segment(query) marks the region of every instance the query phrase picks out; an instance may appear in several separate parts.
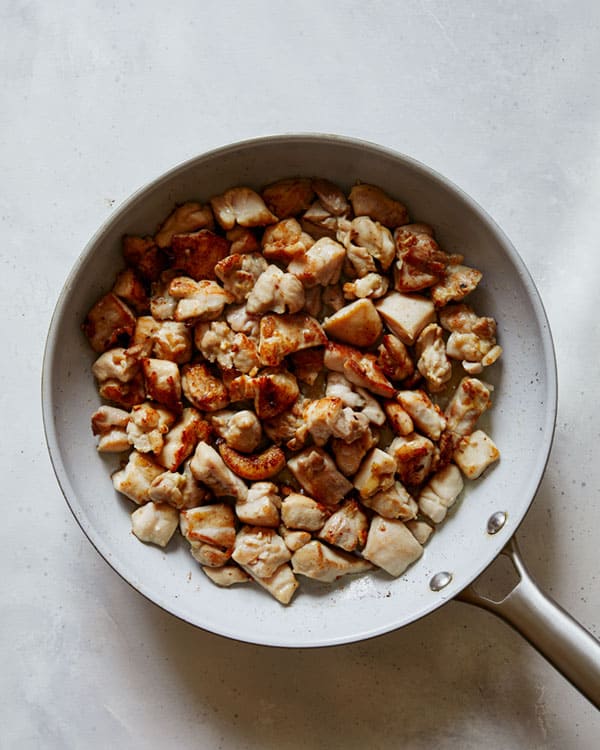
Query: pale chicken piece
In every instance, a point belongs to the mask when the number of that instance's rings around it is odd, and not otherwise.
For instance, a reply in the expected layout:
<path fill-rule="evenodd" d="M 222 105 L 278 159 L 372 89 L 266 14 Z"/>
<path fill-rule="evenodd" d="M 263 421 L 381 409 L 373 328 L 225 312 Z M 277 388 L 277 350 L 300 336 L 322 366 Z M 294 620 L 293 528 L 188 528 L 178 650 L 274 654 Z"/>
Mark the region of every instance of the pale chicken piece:
<path fill-rule="evenodd" d="M 174 314 L 175 321 L 185 321 L 189 320 L 202 321 L 216 320 L 222 313 L 225 306 L 234 301 L 233 296 L 222 288 L 217 282 L 209 280 L 196 281 L 188 277 L 176 277 L 169 284 L 168 290 L 171 297 L 177 299 L 177 304 Z"/>
<path fill-rule="evenodd" d="M 267 315 L 262 318 L 260 324 L 260 338 L 258 352 L 262 364 L 268 366 L 277 366 L 288 355 L 301 350 L 326 344 L 327 338 L 319 322 L 314 318 L 304 313 L 282 315 Z"/>
<path fill-rule="evenodd" d="M 323 446 L 330 437 L 340 438 L 347 443 L 351 443 L 360 438 L 369 429 L 369 419 L 363 414 L 354 412 L 348 407 L 344 407 L 341 399 L 334 397 L 326 397 L 309 401 L 304 411 L 304 417 L 307 428 L 317 446 Z"/>
<path fill-rule="evenodd" d="M 205 228 L 212 229 L 214 226 L 214 219 L 210 206 L 194 202 L 188 202 L 177 207 L 166 219 L 161 226 L 154 239 L 158 247 L 165 248 L 170 246 L 173 236 L 177 234 L 188 233 Z"/>
<path fill-rule="evenodd" d="M 398 577 L 414 562 L 422 556 L 423 548 L 402 521 L 393 519 L 386 519 L 376 515 L 371 522 L 366 545 L 363 551 L 363 557 L 393 576 Z"/>
<path fill-rule="evenodd" d="M 214 267 L 215 273 L 222 283 L 225 290 L 230 293 L 236 302 L 242 302 L 248 297 L 260 275 L 267 269 L 268 264 L 264 257 L 257 253 L 247 253 L 243 254 L 230 254 L 217 263 Z"/>
<path fill-rule="evenodd" d="M 216 218 L 221 227 L 226 230 L 231 230 L 236 224 L 243 227 L 265 226 L 277 222 L 277 217 L 268 209 L 260 195 L 248 187 L 233 187 L 221 195 L 211 198 L 210 202 Z"/>
<path fill-rule="evenodd" d="M 431 392 L 435 393 L 441 391 L 452 377 L 452 366 L 447 355 L 441 327 L 434 323 L 430 323 L 423 329 L 416 340 L 415 349 L 417 360 L 417 369 L 425 379 Z"/>
<path fill-rule="evenodd" d="M 239 453 L 223 442 L 218 445 L 218 449 L 225 464 L 239 477 L 252 481 L 258 481 L 270 478 L 278 474 L 285 468 L 286 462 L 285 454 L 278 446 L 272 445 L 259 454 L 251 454 Z"/>
<path fill-rule="evenodd" d="M 421 390 L 402 390 L 397 395 L 397 399 L 400 404 L 410 416 L 417 428 L 433 441 L 437 441 L 446 427 L 446 420 L 438 406 L 434 404 L 426 393 Z"/>
<path fill-rule="evenodd" d="M 450 304 L 439 311 L 439 320 L 442 327 L 451 332 L 466 333 L 473 333 L 477 336 L 483 339 L 490 340 L 495 339 L 496 331 L 496 323 L 494 319 L 490 317 L 479 317 L 470 306 L 464 303 Z"/>
<path fill-rule="evenodd" d="M 129 340 L 135 328 L 135 316 L 129 307 L 113 293 L 108 293 L 97 302 L 89 311 L 82 326 L 83 331 L 87 337 L 93 350 L 99 353 L 108 350 L 123 338 Z"/>
<path fill-rule="evenodd" d="M 178 526 L 179 518 L 178 511 L 169 505 L 148 502 L 135 510 L 131 516 L 132 533 L 142 542 L 151 543 L 164 548 L 169 542 Z"/>
<path fill-rule="evenodd" d="M 191 471 L 195 479 L 208 487 L 216 497 L 233 497 L 238 501 L 245 501 L 249 492 L 245 483 L 233 472 L 228 468 L 219 454 L 214 448 L 204 441 L 199 441 L 190 464 Z"/>
<path fill-rule="evenodd" d="M 242 566 L 251 576 L 256 582 L 282 604 L 287 605 L 291 600 L 299 584 L 289 564 L 284 563 L 275 571 L 273 575 L 267 578 L 260 578 L 254 575 L 250 569 Z"/>
<path fill-rule="evenodd" d="M 283 524 L 278 528 L 279 535 L 283 538 L 286 545 L 292 553 L 296 551 L 306 544 L 310 542 L 312 538 L 311 534 L 307 531 L 289 529 Z"/>
<path fill-rule="evenodd" d="M 352 383 L 385 398 L 392 398 L 396 391 L 384 375 L 376 360 L 374 355 L 362 352 L 346 345 L 329 341 L 325 349 L 324 360 L 325 367 L 333 371 L 341 373 Z"/>
<path fill-rule="evenodd" d="M 181 412 L 182 406 L 181 400 L 182 390 L 181 376 L 177 364 L 171 361 L 152 358 L 143 359 L 142 365 L 147 396 L 175 413 Z"/>
<path fill-rule="evenodd" d="M 233 331 L 243 333 L 250 338 L 257 340 L 259 335 L 260 316 L 250 314 L 247 310 L 246 305 L 232 305 L 227 307 L 225 314 L 225 320 Z"/>
<path fill-rule="evenodd" d="M 473 376 L 478 375 L 482 373 L 484 368 L 481 362 L 474 362 L 466 360 L 463 360 L 461 364 L 466 373 Z"/>
<path fill-rule="evenodd" d="M 316 241 L 303 255 L 295 257 L 288 266 L 288 272 L 296 276 L 307 289 L 317 285 L 326 286 L 336 284 L 339 280 L 346 251 L 344 247 L 333 239 L 324 237 Z"/>
<path fill-rule="evenodd" d="M 288 467 L 296 479 L 308 494 L 327 505 L 334 505 L 340 502 L 353 488 L 352 484 L 338 471 L 332 459 L 323 449 L 316 447 L 306 449 L 288 460 Z"/>
<path fill-rule="evenodd" d="M 161 273 L 159 279 L 155 280 L 152 285 L 150 303 L 151 317 L 157 321 L 168 320 L 173 320 L 177 309 L 178 301 L 175 297 L 170 294 L 169 289 L 171 281 L 177 277 L 177 273 L 170 269 Z"/>
<path fill-rule="evenodd" d="M 147 402 L 132 408 L 129 421 L 127 425 L 127 435 L 129 443 L 139 452 L 159 454 L 162 450 L 164 445 L 164 437 L 175 420 L 175 416 L 168 410 Z"/>
<path fill-rule="evenodd" d="M 324 209 L 334 216 L 347 216 L 350 212 L 350 205 L 343 191 L 336 185 L 328 180 L 321 178 L 314 178 L 312 181 L 312 187 Z"/>
<path fill-rule="evenodd" d="M 247 312 L 251 314 L 259 314 L 271 311 L 278 313 L 297 313 L 303 308 L 305 301 L 304 289 L 301 282 L 292 273 L 285 273 L 275 265 L 269 265 L 265 271 L 260 275 L 248 297 L 246 304 Z"/>
<path fill-rule="evenodd" d="M 326 308 L 330 308 L 334 312 L 336 312 L 343 307 L 346 303 L 339 284 L 334 284 L 323 287 L 321 297 L 322 303 Z"/>
<path fill-rule="evenodd" d="M 353 187 L 349 197 L 355 216 L 366 216 L 392 229 L 398 226 L 407 224 L 409 220 L 407 209 L 404 205 L 393 199 L 377 186 L 366 184 L 358 184 Z"/>
<path fill-rule="evenodd" d="M 133 268 L 126 268 L 118 273 L 112 291 L 116 295 L 132 308 L 135 312 L 139 314 L 148 310 L 149 306 L 149 300 L 143 283 L 141 279 Z"/>
<path fill-rule="evenodd" d="M 387 271 L 395 257 L 396 251 L 394 240 L 389 229 L 365 215 L 358 215 L 352 221 L 350 226 L 349 239 L 350 243 L 364 249 L 374 258 L 379 262 L 383 270 Z"/>
<path fill-rule="evenodd" d="M 454 504 L 464 485 L 459 468 L 453 464 L 449 464 L 440 471 L 433 475 L 427 484 L 421 491 L 418 498 L 419 511 L 436 524 L 441 523 L 446 516 L 449 508 Z"/>
<path fill-rule="evenodd" d="M 327 373 L 326 390 L 326 396 L 340 399 L 345 407 L 349 407 L 354 410 L 361 409 L 365 404 L 364 398 L 355 386 L 340 372 L 331 371 Z M 365 393 L 364 389 L 361 389 L 362 393 Z"/>
<path fill-rule="evenodd" d="M 116 380 L 123 383 L 131 381 L 140 372 L 140 360 L 132 350 L 119 347 L 108 350 L 100 355 L 96 360 L 92 366 L 92 372 L 95 378 L 100 382 L 108 380 Z"/>
<path fill-rule="evenodd" d="M 105 399 L 125 408 L 129 409 L 133 406 L 141 403 L 146 400 L 146 389 L 143 374 L 139 372 L 133 379 L 125 383 L 116 379 L 109 378 L 98 382 L 98 392 L 101 398 Z"/>
<path fill-rule="evenodd" d="M 281 219 L 300 214 L 309 207 L 314 197 L 314 192 L 309 179 L 305 178 L 292 178 L 278 181 L 267 186 L 262 191 L 262 196 L 269 210 Z"/>
<path fill-rule="evenodd" d="M 403 293 L 412 293 L 425 290 L 439 281 L 439 276 L 428 273 L 411 264 L 405 260 L 398 260 L 394 266 L 394 289 Z"/>
<path fill-rule="evenodd" d="M 278 528 L 280 523 L 280 514 L 281 500 L 277 486 L 270 482 L 261 481 L 255 483 L 250 486 L 246 500 L 236 502 L 235 511 L 238 518 L 242 523 L 257 526 Z"/>
<path fill-rule="evenodd" d="M 451 432 L 463 436 L 468 435 L 473 432 L 476 423 L 479 418 L 491 405 L 491 391 L 489 387 L 477 378 L 465 377 L 460 382 L 445 410 L 445 417 L 447 421 L 447 429 Z"/>
<path fill-rule="evenodd" d="M 315 318 L 320 315 L 322 307 L 322 287 L 318 286 L 305 290 L 305 303 L 303 309 L 304 312 Z"/>
<path fill-rule="evenodd" d="M 375 272 L 371 272 L 366 275 L 351 282 L 344 283 L 343 288 L 343 294 L 346 299 L 366 298 L 375 299 L 383 297 L 386 293 L 388 289 L 389 283 L 388 279 Z"/>
<path fill-rule="evenodd" d="M 108 452 L 115 453 L 129 450 L 130 446 L 126 430 L 130 417 L 127 411 L 114 407 L 103 405 L 93 414 L 91 419 L 92 433 L 98 436 L 97 450 L 100 452 Z"/>
<path fill-rule="evenodd" d="M 370 453 L 366 456 L 353 480 L 354 486 L 358 491 L 362 499 L 370 497 L 378 492 L 390 488 L 394 483 L 396 468 L 396 462 L 392 456 L 378 448 L 373 448 Z"/>
<path fill-rule="evenodd" d="M 368 498 L 362 498 L 363 504 L 372 509 L 380 516 L 391 519 L 399 519 L 404 521 L 416 518 L 418 510 L 417 504 L 405 488 L 400 482 L 396 481 L 391 487 L 380 491 Z"/>
<path fill-rule="evenodd" d="M 347 500 L 327 520 L 318 535 L 319 539 L 347 551 L 352 552 L 364 546 L 366 542 L 369 524 L 367 517 L 355 500 Z"/>
<path fill-rule="evenodd" d="M 286 264 L 296 257 L 302 255 L 316 242 L 308 233 L 304 232 L 299 222 L 291 217 L 265 228 L 262 239 L 262 252 L 265 259 Z"/>
<path fill-rule="evenodd" d="M 434 528 L 424 521 L 418 520 L 409 520 L 404 523 L 420 545 L 424 546 L 434 532 Z"/>
<path fill-rule="evenodd" d="M 318 238 L 335 238 L 339 223 L 339 217 L 333 214 L 322 204 L 320 200 L 315 200 L 301 218 L 301 224 L 303 229 L 313 237 Z"/>
<path fill-rule="evenodd" d="M 323 327 L 328 336 L 343 342 L 359 347 L 367 348 L 375 344 L 382 332 L 383 328 L 381 320 L 373 303 L 368 299 L 360 299 L 342 308 L 324 322 Z"/>
<path fill-rule="evenodd" d="M 392 380 L 402 381 L 414 374 L 414 364 L 410 354 L 405 344 L 398 338 L 390 334 L 385 334 L 382 339 L 382 342 L 378 350 L 378 363 L 386 376 Z"/>
<path fill-rule="evenodd" d="M 503 351 L 501 346 L 496 345 L 491 348 L 488 353 L 482 357 L 481 362 L 482 366 L 486 367 L 494 363 L 501 355 Z"/>
<path fill-rule="evenodd" d="M 292 557 L 292 568 L 294 573 L 323 582 L 330 583 L 344 575 L 360 573 L 371 569 L 372 565 L 365 560 L 342 551 L 332 549 L 319 541 L 313 540 L 296 551 Z"/>
<path fill-rule="evenodd" d="M 230 560 L 232 552 L 232 548 L 223 549 L 214 545 L 201 542 L 192 541 L 190 544 L 190 552 L 193 558 L 205 568 L 219 568 L 226 565 Z"/>
<path fill-rule="evenodd" d="M 260 244 L 254 232 L 250 229 L 239 226 L 236 226 L 226 232 L 226 238 L 230 243 L 230 254 L 238 254 L 251 253 L 260 251 Z"/>
<path fill-rule="evenodd" d="M 232 401 L 245 400 L 253 397 L 255 411 L 260 420 L 269 420 L 281 414 L 294 404 L 299 395 L 300 391 L 295 377 L 286 370 L 263 370 L 256 378 L 243 375 L 236 378 L 229 384 L 229 393 Z"/>
<path fill-rule="evenodd" d="M 203 571 L 212 582 L 221 587 L 227 588 L 235 584 L 246 583 L 250 581 L 251 577 L 237 565 L 224 565 L 216 567 L 203 566 Z"/>
<path fill-rule="evenodd" d="M 184 323 L 175 321 L 165 320 L 157 324 L 152 334 L 152 352 L 157 359 L 163 359 L 172 361 L 178 364 L 183 364 L 189 361 L 192 355 L 192 344 L 190 330 Z"/>
<path fill-rule="evenodd" d="M 203 411 L 217 411 L 226 407 L 230 401 L 229 395 L 226 387 L 220 379 L 211 373 L 207 365 L 203 364 L 187 365 L 183 366 L 181 381 L 184 395 L 195 407 Z"/>
<path fill-rule="evenodd" d="M 337 466 L 341 473 L 348 477 L 353 476 L 358 470 L 365 456 L 378 442 L 378 436 L 368 429 L 358 438 L 350 443 L 338 438 L 332 440 L 331 446 Z"/>
<path fill-rule="evenodd" d="M 164 439 L 163 449 L 157 457 L 159 463 L 170 471 L 175 471 L 193 452 L 199 440 L 208 440 L 210 433 L 210 425 L 202 419 L 201 414 L 194 408 L 188 407 L 183 409 L 181 416 L 174 426 L 168 431 Z"/>
<path fill-rule="evenodd" d="M 230 410 L 225 410 L 210 414 L 210 422 L 218 436 L 223 438 L 229 446 L 238 451 L 245 453 L 252 453 L 260 444 L 262 437 L 262 430 L 260 421 L 254 412 L 247 410 L 234 411 Z"/>
<path fill-rule="evenodd" d="M 400 435 L 395 438 L 385 451 L 396 460 L 397 473 L 402 484 L 409 486 L 416 486 L 423 482 L 431 470 L 435 453 L 435 447 L 431 440 L 415 432 L 408 435 Z"/>
<path fill-rule="evenodd" d="M 435 311 L 433 303 L 427 298 L 417 295 L 409 295 L 398 292 L 391 292 L 382 299 L 376 302 L 375 306 L 385 322 L 393 333 L 406 345 L 412 345 L 421 331 L 426 325 L 435 321 Z"/>
<path fill-rule="evenodd" d="M 151 315 L 143 315 L 137 318 L 133 335 L 130 342 L 130 349 L 139 353 L 141 357 L 148 357 L 152 355 L 154 344 L 154 336 L 161 324 L 159 320 L 155 320 Z M 168 357 L 158 357 L 161 358 L 170 358 Z M 176 325 L 184 325 L 179 323 Z"/>
<path fill-rule="evenodd" d="M 414 424 L 412 419 L 408 413 L 400 404 L 395 401 L 387 401 L 384 405 L 385 414 L 394 434 L 406 436 L 414 431 Z"/>
<path fill-rule="evenodd" d="M 490 437 L 482 430 L 478 430 L 461 439 L 453 455 L 453 459 L 465 476 L 469 479 L 477 479 L 492 464 L 499 459 L 500 455 L 499 450 Z"/>
<path fill-rule="evenodd" d="M 342 242 L 346 250 L 346 262 L 344 266 L 344 272 L 346 276 L 362 278 L 374 273 L 378 270 L 374 258 L 366 248 L 352 244 L 349 240 L 349 231 L 338 230 L 336 237 L 338 241 Z"/>
<path fill-rule="evenodd" d="M 224 320 L 209 322 L 197 323 L 194 329 L 194 342 L 196 347 L 207 361 L 217 363 L 221 369 L 234 369 L 240 372 L 245 373 L 256 371 L 260 363 L 257 348 L 255 342 L 243 333 L 235 333 Z"/>
<path fill-rule="evenodd" d="M 228 550 L 234 546 L 236 536 L 235 517 L 232 507 L 224 502 L 215 504 L 210 504 L 180 511 L 180 529 L 182 534 L 190 543 L 199 542 Z"/>
<path fill-rule="evenodd" d="M 255 578 L 263 579 L 272 577 L 279 567 L 291 559 L 291 554 L 284 541 L 279 535 L 275 529 L 246 525 L 236 534 L 232 559 L 240 565 Z"/>
<path fill-rule="evenodd" d="M 446 273 L 443 279 L 431 287 L 431 297 L 436 308 L 442 307 L 450 302 L 455 302 L 460 301 L 476 288 L 482 277 L 482 273 L 476 269 L 460 264 L 451 264 L 447 266 Z"/>
<path fill-rule="evenodd" d="M 454 359 L 463 360 L 469 363 L 481 363 L 485 355 L 491 350 L 494 345 L 492 341 L 481 338 L 474 333 L 470 332 L 466 333 L 456 332 L 452 332 L 449 337 L 446 346 L 446 351 L 448 356 Z"/>
<path fill-rule="evenodd" d="M 187 471 L 182 473 L 167 471 L 159 475 L 153 480 L 148 494 L 151 501 L 158 503 L 165 503 L 179 510 L 189 509 L 204 504 L 210 496 L 206 490 L 199 486 L 191 474 L 188 463 Z"/>
<path fill-rule="evenodd" d="M 291 493 L 282 500 L 281 509 L 281 517 L 283 524 L 287 529 L 300 530 L 308 532 L 312 532 L 319 531 L 323 526 L 328 516 L 327 509 L 315 500 L 307 496 L 297 493 Z"/>
<path fill-rule="evenodd" d="M 165 470 L 149 457 L 134 450 L 130 454 L 126 465 L 121 469 L 113 473 L 112 478 L 114 488 L 139 505 L 149 502 L 149 491 L 152 481 Z"/>

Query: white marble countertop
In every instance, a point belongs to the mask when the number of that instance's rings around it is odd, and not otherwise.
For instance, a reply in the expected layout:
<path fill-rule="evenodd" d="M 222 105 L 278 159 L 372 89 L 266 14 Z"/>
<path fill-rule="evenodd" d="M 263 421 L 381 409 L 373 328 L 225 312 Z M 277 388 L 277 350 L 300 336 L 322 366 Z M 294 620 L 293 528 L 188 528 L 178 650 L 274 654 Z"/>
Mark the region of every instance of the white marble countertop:
<path fill-rule="evenodd" d="M 0 315 L 4 364 L 0 372 L 3 497 L 1 597 L 0 747 L 14 749 L 201 747 L 206 748 L 597 748 L 600 715 L 524 641 L 489 614 L 455 602 L 399 632 L 364 643 L 315 651 L 279 651 L 232 642 L 192 628 L 153 606 L 131 589 L 104 563 L 77 527 L 56 484 L 46 452 L 40 415 L 39 382 L 44 339 L 53 307 L 69 269 L 91 234 L 133 190 L 178 162 L 217 145 L 257 135 L 296 131 L 336 132 L 376 141 L 416 157 L 448 176 L 478 200 L 503 227 L 530 268 L 546 306 L 555 339 L 559 374 L 559 409 L 556 438 L 543 484 L 520 533 L 523 555 L 540 584 L 597 636 L 600 631 L 598 560 L 600 469 L 595 401 L 600 374 L 600 330 L 596 305 L 600 278 L 597 219 L 600 196 L 600 7 L 594 2 L 474 2 L 458 1 L 268 2 L 53 2 L 14 0 L 0 9 L 1 222 Z"/>

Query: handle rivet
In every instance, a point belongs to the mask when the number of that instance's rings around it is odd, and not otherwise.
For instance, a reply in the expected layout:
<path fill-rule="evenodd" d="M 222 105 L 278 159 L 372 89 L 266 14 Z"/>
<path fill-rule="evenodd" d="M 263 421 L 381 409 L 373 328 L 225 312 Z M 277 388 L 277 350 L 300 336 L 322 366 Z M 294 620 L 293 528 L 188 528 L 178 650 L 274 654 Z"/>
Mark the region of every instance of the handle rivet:
<path fill-rule="evenodd" d="M 501 530 L 504 526 L 506 522 L 507 518 L 507 513 L 503 511 L 495 512 L 488 520 L 487 525 L 487 533 L 491 535 L 495 534 Z"/>
<path fill-rule="evenodd" d="M 429 585 L 431 590 L 436 592 L 441 590 L 447 586 L 451 581 L 453 577 L 451 572 L 443 571 L 435 574 L 431 579 Z"/>

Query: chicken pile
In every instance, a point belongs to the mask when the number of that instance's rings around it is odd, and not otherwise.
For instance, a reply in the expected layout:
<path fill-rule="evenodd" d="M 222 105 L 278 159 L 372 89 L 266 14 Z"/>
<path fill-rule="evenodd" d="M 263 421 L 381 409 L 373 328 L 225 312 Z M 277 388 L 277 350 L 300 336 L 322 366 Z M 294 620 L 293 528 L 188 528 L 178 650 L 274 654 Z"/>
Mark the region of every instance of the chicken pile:
<path fill-rule="evenodd" d="M 292 178 L 269 185 L 260 192 L 237 186 L 203 204 L 191 202 L 177 206 L 153 236 L 124 236 L 125 268 L 118 273 L 113 288 L 91 308 L 82 327 L 98 357 L 92 368 L 103 404 L 91 417 L 100 452 L 129 453 L 113 476 L 113 486 L 139 506 L 132 514 L 132 531 L 141 541 L 166 546 L 178 527 L 208 578 L 221 587 L 254 580 L 283 604 L 289 604 L 301 576 L 328 582 L 377 567 L 396 577 L 422 555 L 424 545 L 463 489 L 463 477 L 473 481 L 500 456 L 491 438 L 475 424 L 490 406 L 492 387 L 478 376 L 501 355 L 494 318 L 480 316 L 464 300 L 478 284 L 483 274 L 440 248 L 429 225 L 411 222 L 405 206 L 374 185 L 356 184 L 348 195 L 325 179 Z"/>

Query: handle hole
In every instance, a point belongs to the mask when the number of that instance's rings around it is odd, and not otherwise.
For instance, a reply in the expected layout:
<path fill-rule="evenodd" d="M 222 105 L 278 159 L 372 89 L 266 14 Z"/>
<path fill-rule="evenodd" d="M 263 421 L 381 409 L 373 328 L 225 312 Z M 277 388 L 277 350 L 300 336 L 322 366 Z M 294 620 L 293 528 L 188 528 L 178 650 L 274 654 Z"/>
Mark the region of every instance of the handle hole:
<path fill-rule="evenodd" d="M 521 579 L 517 571 L 509 558 L 504 555 L 500 555 L 492 563 L 478 578 L 474 585 L 474 587 L 478 594 L 485 597 L 495 603 L 499 603 L 505 599 L 512 591 Z"/>

